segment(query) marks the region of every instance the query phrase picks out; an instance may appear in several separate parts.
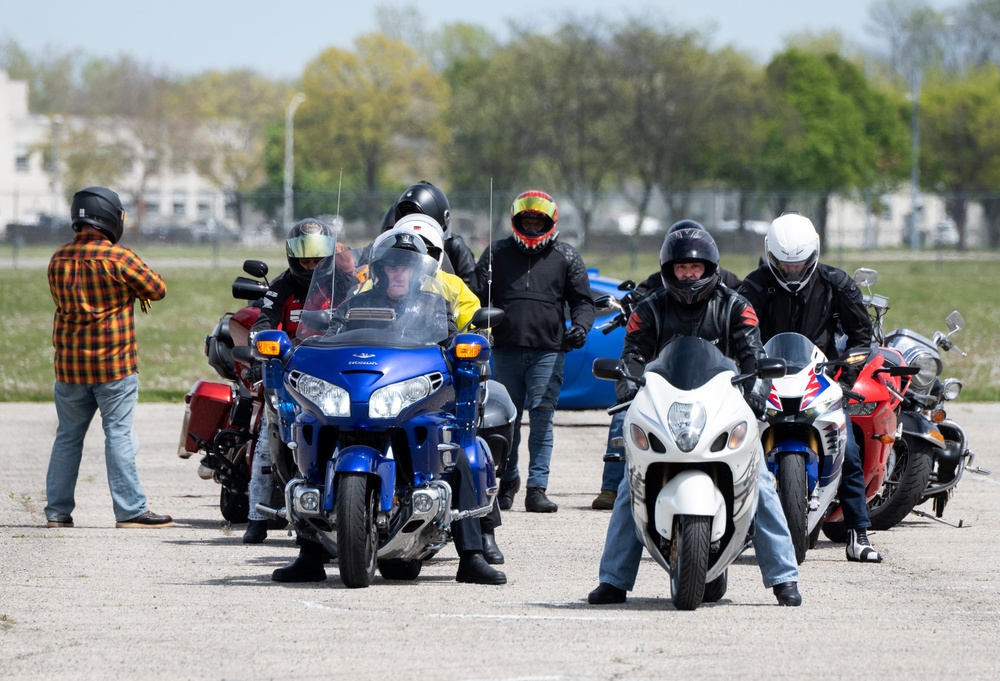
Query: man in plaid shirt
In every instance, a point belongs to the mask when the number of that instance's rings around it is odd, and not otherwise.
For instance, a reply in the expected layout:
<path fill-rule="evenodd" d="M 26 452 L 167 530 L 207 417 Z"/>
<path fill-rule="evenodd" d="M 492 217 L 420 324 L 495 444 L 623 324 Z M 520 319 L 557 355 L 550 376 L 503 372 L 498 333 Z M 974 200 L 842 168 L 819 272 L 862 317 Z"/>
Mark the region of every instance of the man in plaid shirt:
<path fill-rule="evenodd" d="M 72 227 L 77 233 L 73 241 L 59 248 L 49 262 L 48 279 L 55 306 L 53 329 L 56 381 L 53 395 L 59 422 L 46 478 L 47 504 L 45 508 L 47 527 L 73 527 L 74 492 L 82 456 L 84 439 L 95 412 L 100 409 L 105 438 L 105 457 L 116 522 L 118 528 L 153 528 L 174 525 L 171 516 L 152 514 L 138 477 L 135 461 L 138 444 L 133 428 L 133 417 L 138 395 L 137 353 L 133 303 L 138 299 L 145 313 L 150 301 L 163 299 L 167 288 L 161 276 L 147 267 L 133 251 L 118 244 L 124 230 L 125 214 L 118 194 L 104 187 L 90 187 L 75 193 L 71 209 Z"/>

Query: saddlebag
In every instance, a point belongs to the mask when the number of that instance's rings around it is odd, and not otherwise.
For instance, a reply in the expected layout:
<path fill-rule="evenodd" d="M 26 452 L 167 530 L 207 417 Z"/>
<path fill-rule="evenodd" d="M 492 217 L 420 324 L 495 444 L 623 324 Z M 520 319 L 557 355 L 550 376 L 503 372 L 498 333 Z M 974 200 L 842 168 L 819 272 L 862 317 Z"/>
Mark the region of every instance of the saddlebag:
<path fill-rule="evenodd" d="M 229 421 L 233 400 L 232 387 L 228 384 L 203 381 L 198 381 L 185 397 L 186 410 L 182 432 L 182 449 L 192 455 L 200 450 L 208 451 L 218 431 L 229 427 Z"/>
<path fill-rule="evenodd" d="M 495 380 L 488 380 L 488 396 L 483 411 L 483 426 L 479 434 L 486 442 L 489 447 L 497 472 L 497 476 L 501 475 L 506 469 L 508 457 L 511 449 L 514 432 L 514 424 L 516 417 L 516 410 L 510 397 L 505 387 Z"/>

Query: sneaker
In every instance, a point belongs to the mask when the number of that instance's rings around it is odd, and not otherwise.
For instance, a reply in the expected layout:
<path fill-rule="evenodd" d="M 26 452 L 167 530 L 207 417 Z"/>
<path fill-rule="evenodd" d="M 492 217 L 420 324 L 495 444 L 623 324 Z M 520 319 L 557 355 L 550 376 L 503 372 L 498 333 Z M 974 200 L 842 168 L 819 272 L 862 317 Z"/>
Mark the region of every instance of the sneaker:
<path fill-rule="evenodd" d="M 116 528 L 149 528 L 149 529 L 173 526 L 174 524 L 173 519 L 168 515 L 158 515 L 148 510 L 147 512 L 129 520 L 116 522 Z"/>
<path fill-rule="evenodd" d="M 860 529 L 856 530 L 848 530 L 846 553 L 847 560 L 853 562 L 862 562 L 879 563 L 883 561 L 883 556 L 874 549 L 870 542 L 865 529 Z"/>
<path fill-rule="evenodd" d="M 558 505 L 547 498 L 545 488 L 537 487 L 528 487 L 525 499 L 525 509 L 527 512 L 542 513 L 555 513 L 558 509 Z"/>
<path fill-rule="evenodd" d="M 598 587 L 588 594 L 588 603 L 594 605 L 617 604 L 626 603 L 627 591 L 616 587 L 608 583 L 601 582 Z"/>
<path fill-rule="evenodd" d="M 778 602 L 779 606 L 785 606 L 796 607 L 802 604 L 802 599 L 797 587 L 797 582 L 786 582 L 774 586 L 772 590 Z"/>
<path fill-rule="evenodd" d="M 48 519 L 46 525 L 47 528 L 73 528 L 74 524 L 71 517 L 67 517 L 67 518 L 59 520 L 60 519 Z"/>
<path fill-rule="evenodd" d="M 592 510 L 612 510 L 617 497 L 617 490 L 602 489 L 599 495 L 596 497 L 592 503 Z"/>

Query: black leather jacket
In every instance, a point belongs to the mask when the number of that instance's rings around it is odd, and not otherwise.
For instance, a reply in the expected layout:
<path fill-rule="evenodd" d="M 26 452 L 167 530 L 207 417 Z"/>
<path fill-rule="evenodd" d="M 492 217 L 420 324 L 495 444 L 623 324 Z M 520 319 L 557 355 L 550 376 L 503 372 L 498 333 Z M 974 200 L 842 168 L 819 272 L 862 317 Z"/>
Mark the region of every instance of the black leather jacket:
<path fill-rule="evenodd" d="M 739 363 L 741 373 L 756 370 L 758 358 L 764 355 L 755 311 L 746 300 L 731 289 L 719 284 L 705 302 L 691 306 L 683 305 L 670 296 L 668 291 L 662 288 L 653 291 L 638 304 L 628 321 L 621 360 L 623 366 L 632 376 L 641 374 L 646 364 L 653 359 L 670 340 L 680 336 L 698 336 L 717 346 L 722 353 Z M 616 385 L 616 393 L 620 402 L 632 399 L 636 390 L 632 384 L 620 380 Z"/>
<path fill-rule="evenodd" d="M 759 314 L 761 339 L 765 342 L 778 333 L 793 332 L 806 336 L 830 359 L 838 358 L 835 336 L 839 324 L 847 338 L 847 347 L 869 347 L 873 334 L 871 322 L 862 300 L 862 294 L 856 283 L 842 270 L 821 263 L 804 289 L 793 294 L 781 287 L 768 266 L 764 265 L 747 275 L 739 290 Z"/>

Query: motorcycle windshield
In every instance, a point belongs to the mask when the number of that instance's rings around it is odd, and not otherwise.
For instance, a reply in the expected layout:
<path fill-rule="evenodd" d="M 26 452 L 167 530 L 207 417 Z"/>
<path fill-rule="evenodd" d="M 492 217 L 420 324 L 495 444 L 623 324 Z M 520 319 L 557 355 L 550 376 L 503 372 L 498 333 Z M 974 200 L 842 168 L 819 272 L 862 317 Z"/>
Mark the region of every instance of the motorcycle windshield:
<path fill-rule="evenodd" d="M 764 347 L 767 357 L 785 359 L 788 374 L 794 374 L 813 364 L 813 355 L 818 351 L 812 342 L 801 334 L 787 332 L 778 334 L 768 340 Z"/>
<path fill-rule="evenodd" d="M 436 277 L 438 261 L 416 251 L 392 249 L 389 255 L 370 264 L 368 280 L 356 286 L 339 305 L 315 308 L 307 304 L 300 330 L 307 321 L 313 334 L 300 338 L 303 344 L 325 346 L 360 345 L 398 347 L 420 347 L 442 343 L 450 336 L 449 318 L 450 311 L 441 286 Z M 317 285 L 314 273 L 313 286 Z M 337 278 L 334 271 L 331 278 Z"/>
<path fill-rule="evenodd" d="M 683 390 L 693 390 L 699 388 L 722 372 L 737 373 L 737 367 L 734 361 L 724 356 L 717 347 L 701 338 L 693 337 L 679 337 L 669 342 L 655 359 L 647 365 L 646 371 L 658 374 L 674 387 Z"/>

